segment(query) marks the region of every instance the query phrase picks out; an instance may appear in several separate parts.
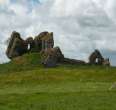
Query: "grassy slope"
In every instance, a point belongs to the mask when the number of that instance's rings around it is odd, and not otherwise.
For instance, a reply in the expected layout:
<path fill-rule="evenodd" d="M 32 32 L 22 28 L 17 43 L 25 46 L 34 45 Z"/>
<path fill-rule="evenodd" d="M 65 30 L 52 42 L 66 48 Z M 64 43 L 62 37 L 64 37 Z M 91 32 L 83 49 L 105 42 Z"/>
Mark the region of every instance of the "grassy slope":
<path fill-rule="evenodd" d="M 37 54 L 28 54 L 30 55 L 25 55 L 14 60 L 10 63 L 2 65 L 0 65 L 0 110 L 115 110 L 116 108 L 116 95 L 115 90 L 108 90 L 111 86 L 116 80 L 116 68 L 101 67 L 97 66 L 98 67 L 92 66 L 88 66 L 62 65 L 56 68 L 51 69 L 47 69 L 43 68 L 40 64 L 39 55 Z"/>

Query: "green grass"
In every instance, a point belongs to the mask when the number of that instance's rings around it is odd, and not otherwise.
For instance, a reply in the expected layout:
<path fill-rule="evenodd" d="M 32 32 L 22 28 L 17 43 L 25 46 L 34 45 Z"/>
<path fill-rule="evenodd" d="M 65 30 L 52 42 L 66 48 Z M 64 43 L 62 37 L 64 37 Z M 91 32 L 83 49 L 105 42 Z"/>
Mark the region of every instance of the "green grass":
<path fill-rule="evenodd" d="M 45 68 L 39 63 L 41 63 L 40 59 L 40 55 L 36 53 L 33 54 L 27 54 L 23 56 L 13 60 L 13 61 L 7 64 L 0 65 L 0 110 L 115 110 L 116 108 L 116 92 L 115 88 L 111 89 L 110 89 L 113 83 L 114 84 L 116 80 L 116 68 L 112 67 L 92 66 L 88 66 L 66 65 L 61 65 L 55 68 Z"/>

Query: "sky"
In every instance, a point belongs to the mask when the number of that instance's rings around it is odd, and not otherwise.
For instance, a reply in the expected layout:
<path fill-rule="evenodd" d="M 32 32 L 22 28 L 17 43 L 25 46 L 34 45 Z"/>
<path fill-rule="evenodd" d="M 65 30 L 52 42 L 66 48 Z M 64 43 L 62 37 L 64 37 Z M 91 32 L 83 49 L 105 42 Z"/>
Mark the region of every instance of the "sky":
<path fill-rule="evenodd" d="M 0 63 L 3 63 L 9 61 L 5 54 L 6 46 L 5 41 L 9 38 L 13 30 L 20 32 L 21 36 L 25 39 L 30 36 L 34 36 L 39 34 L 40 32 L 47 31 L 54 32 L 54 34 L 55 46 L 59 46 L 66 57 L 83 60 L 87 61 L 89 60 L 87 60 L 89 56 L 95 49 L 99 49 L 102 53 L 105 58 L 110 58 L 111 63 L 116 66 L 116 11 L 116 0 L 0 0 Z"/>

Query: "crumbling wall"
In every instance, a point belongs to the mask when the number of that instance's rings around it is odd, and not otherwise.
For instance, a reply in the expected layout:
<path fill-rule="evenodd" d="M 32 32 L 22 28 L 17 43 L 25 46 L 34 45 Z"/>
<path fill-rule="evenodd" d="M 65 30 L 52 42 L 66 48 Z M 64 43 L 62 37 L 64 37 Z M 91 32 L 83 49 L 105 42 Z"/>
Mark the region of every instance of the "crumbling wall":
<path fill-rule="evenodd" d="M 73 59 L 65 58 L 60 48 L 59 47 L 55 47 L 54 49 L 54 43 L 53 32 L 46 32 L 46 31 L 41 33 L 33 38 L 34 37 L 29 37 L 25 40 L 23 40 L 18 32 L 14 31 L 15 32 L 12 32 L 9 43 L 7 49 L 6 54 L 8 57 L 8 58 L 12 59 L 14 58 L 22 55 L 29 52 L 37 52 L 41 53 L 42 58 L 41 60 L 42 64 L 46 67 L 53 67 L 58 66 L 56 65 L 60 63 L 73 64 L 79 65 L 82 64 L 88 64 L 84 61 Z M 103 57 L 99 50 L 96 50 L 90 55 L 89 60 L 89 64 L 105 65 L 110 65 L 110 60 L 108 59 L 103 58 Z"/>
<path fill-rule="evenodd" d="M 110 62 L 109 58 L 107 59 L 104 58 L 99 50 L 95 50 L 89 57 L 89 64 L 97 65 L 95 64 L 100 65 L 105 65 L 110 66 Z"/>
<path fill-rule="evenodd" d="M 27 52 L 27 45 L 26 45 L 24 40 L 23 40 L 18 32 L 14 31 L 13 33 L 12 31 L 11 37 L 7 48 L 6 55 L 9 56 L 7 57 L 11 59 L 15 57 L 20 56 Z"/>
<path fill-rule="evenodd" d="M 40 33 L 40 34 L 33 39 L 33 37 L 30 37 L 25 40 L 23 40 L 18 32 L 14 31 L 15 32 L 12 32 L 9 43 L 7 48 L 6 55 L 9 56 L 7 57 L 11 59 L 15 57 L 20 56 L 28 52 L 40 52 L 45 49 L 52 48 L 53 48 L 54 44 L 53 33 L 45 32 Z"/>

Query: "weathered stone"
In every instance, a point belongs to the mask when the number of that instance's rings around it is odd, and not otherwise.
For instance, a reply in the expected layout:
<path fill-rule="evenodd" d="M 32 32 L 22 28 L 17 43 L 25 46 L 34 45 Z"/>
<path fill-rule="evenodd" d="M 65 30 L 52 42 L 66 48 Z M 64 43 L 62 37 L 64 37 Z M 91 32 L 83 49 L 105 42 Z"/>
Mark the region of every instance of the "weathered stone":
<path fill-rule="evenodd" d="M 36 36 L 34 39 L 35 48 L 35 52 L 40 52 L 42 49 L 42 42 L 39 37 L 40 36 Z"/>
<path fill-rule="evenodd" d="M 33 41 L 34 41 L 32 37 L 28 37 L 25 41 L 28 45 L 29 44 L 33 43 Z"/>
<path fill-rule="evenodd" d="M 53 33 L 45 32 L 40 33 L 38 36 L 36 36 L 34 40 L 35 44 L 36 51 L 39 51 L 51 48 L 53 48 L 54 44 Z"/>
<path fill-rule="evenodd" d="M 10 50 L 14 41 L 15 38 L 20 38 L 20 34 L 14 31 L 15 32 L 12 32 L 11 38 L 10 38 L 8 46 L 6 52 L 7 56 L 9 57 Z"/>
<path fill-rule="evenodd" d="M 57 58 L 53 56 L 47 56 L 43 63 L 44 66 L 49 68 L 52 67 L 56 67 L 57 65 Z"/>
<path fill-rule="evenodd" d="M 8 47 L 6 53 L 8 57 L 8 58 L 13 59 L 11 58 L 17 57 L 29 52 L 40 52 L 42 56 L 42 64 L 46 67 L 54 67 L 58 65 L 56 64 L 62 63 L 75 64 L 79 65 L 82 64 L 82 65 L 87 63 L 81 60 L 78 60 L 74 59 L 64 58 L 64 54 L 63 56 L 62 52 L 59 47 L 52 48 L 54 47 L 54 42 L 53 35 L 52 31 L 51 33 L 47 32 L 43 32 L 41 33 L 33 39 L 34 38 L 30 37 L 25 40 L 22 39 L 19 33 L 14 31 L 11 36 Z M 96 50 L 90 55 L 89 60 L 89 64 L 93 64 L 104 65 L 110 66 L 110 62 L 109 59 L 104 59 L 102 55 L 99 50 Z"/>
<path fill-rule="evenodd" d="M 13 58 L 21 55 L 27 52 L 27 45 L 25 44 L 23 38 L 22 40 L 19 33 L 14 31 L 11 36 L 8 47 L 6 53 L 8 57 L 8 58 L 12 59 Z"/>
<path fill-rule="evenodd" d="M 103 64 L 105 66 L 110 66 L 110 62 L 109 57 L 108 59 L 104 59 Z"/>
<path fill-rule="evenodd" d="M 54 44 L 53 35 L 53 33 L 45 32 L 40 33 L 39 35 L 34 38 L 36 39 L 34 39 L 31 37 L 30 37 L 25 40 L 22 39 L 19 33 L 14 31 L 11 36 L 8 47 L 6 53 L 8 57 L 9 59 L 10 57 L 10 59 L 24 54 L 28 52 L 40 52 L 40 51 L 48 49 L 53 48 Z"/>
<path fill-rule="evenodd" d="M 43 51 L 41 53 L 43 57 L 42 62 L 43 63 L 45 67 L 55 67 L 57 64 L 62 62 L 64 58 L 64 56 L 61 51 L 59 47 L 55 47 L 57 48 L 50 48 Z"/>
<path fill-rule="evenodd" d="M 25 42 L 28 46 L 28 50 L 29 52 L 33 52 L 34 51 L 35 53 L 35 45 L 34 41 L 32 37 L 28 37 L 25 41 Z"/>
<path fill-rule="evenodd" d="M 104 59 L 101 54 L 99 50 L 96 50 L 90 55 L 89 60 L 90 65 L 91 64 L 95 64 L 102 65 L 104 60 Z"/>
<path fill-rule="evenodd" d="M 68 58 L 64 58 L 64 63 L 68 64 L 77 65 L 85 65 L 86 63 L 84 61 L 80 60 L 70 59 Z"/>

